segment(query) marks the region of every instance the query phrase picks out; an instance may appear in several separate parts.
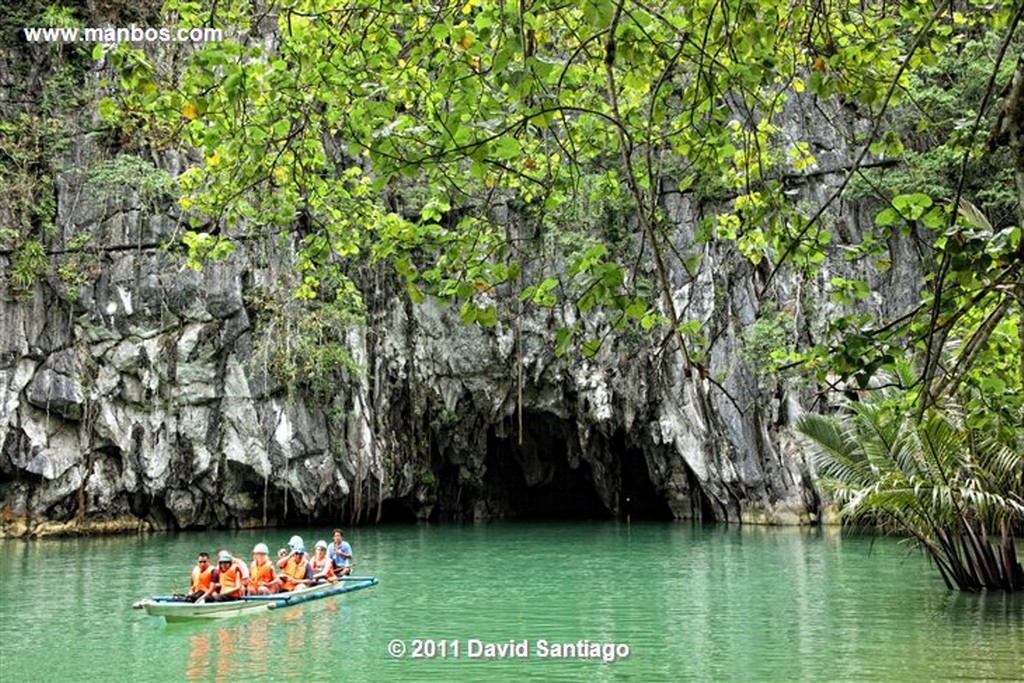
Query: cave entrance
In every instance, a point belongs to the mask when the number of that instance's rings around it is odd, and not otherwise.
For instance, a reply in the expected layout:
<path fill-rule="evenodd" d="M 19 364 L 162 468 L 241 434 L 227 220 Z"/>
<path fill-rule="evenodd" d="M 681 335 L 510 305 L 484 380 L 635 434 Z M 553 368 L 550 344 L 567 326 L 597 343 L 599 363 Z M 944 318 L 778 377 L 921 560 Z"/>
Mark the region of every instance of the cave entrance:
<path fill-rule="evenodd" d="M 615 433 L 610 444 L 610 451 L 620 464 L 619 506 L 622 515 L 631 519 L 672 520 L 674 515 L 663 494 L 658 492 L 652 480 L 646 457 L 640 449 L 632 448 L 627 445 L 624 433 L 620 430 Z"/>
<path fill-rule="evenodd" d="M 410 524 L 418 521 L 417 517 L 412 508 L 403 500 L 386 499 L 381 503 L 379 515 L 379 519 L 377 519 L 377 508 L 370 509 L 365 518 L 376 523 L 391 523 Z"/>
<path fill-rule="evenodd" d="M 508 434 L 499 434 L 493 426 L 488 433 L 485 484 L 489 498 L 509 516 L 524 519 L 608 519 L 613 516 L 596 492 L 590 465 L 580 461 L 574 468 L 570 463 L 569 455 L 578 443 L 573 425 L 551 414 L 524 412 L 522 441 L 520 445 L 517 428 L 510 429 Z"/>

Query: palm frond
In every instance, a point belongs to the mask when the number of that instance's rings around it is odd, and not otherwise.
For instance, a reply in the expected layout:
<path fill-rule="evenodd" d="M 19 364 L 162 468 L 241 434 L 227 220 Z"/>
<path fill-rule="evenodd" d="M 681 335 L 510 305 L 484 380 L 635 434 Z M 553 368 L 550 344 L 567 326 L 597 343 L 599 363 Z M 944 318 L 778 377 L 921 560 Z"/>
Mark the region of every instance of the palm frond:
<path fill-rule="evenodd" d="M 909 536 L 932 557 L 946 584 L 967 590 L 1024 588 L 1024 576 L 1007 530 L 1024 520 L 1024 455 L 996 439 L 972 431 L 954 400 L 927 411 L 919 422 L 893 408 L 894 404 L 868 401 L 847 405 L 848 412 L 841 416 L 804 415 L 796 427 L 813 448 L 822 486 L 838 504 L 840 517 L 846 523 L 869 523 L 900 531 Z"/>

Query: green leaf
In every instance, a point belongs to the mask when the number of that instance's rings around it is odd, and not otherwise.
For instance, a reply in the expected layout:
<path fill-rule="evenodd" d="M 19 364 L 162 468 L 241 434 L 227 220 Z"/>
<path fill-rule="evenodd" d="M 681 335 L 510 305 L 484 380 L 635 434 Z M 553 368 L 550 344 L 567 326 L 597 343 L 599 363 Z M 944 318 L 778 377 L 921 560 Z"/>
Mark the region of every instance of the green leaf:
<path fill-rule="evenodd" d="M 633 299 L 625 309 L 625 313 L 627 317 L 635 320 L 639 320 L 643 317 L 647 310 L 646 302 L 640 299 Z"/>
<path fill-rule="evenodd" d="M 702 327 L 701 322 L 694 320 L 690 320 L 680 323 L 677 329 L 678 333 L 684 335 L 691 336 L 699 333 Z"/>
<path fill-rule="evenodd" d="M 646 331 L 663 322 L 664 322 L 664 318 L 658 314 L 653 312 L 647 312 L 641 319 L 641 328 Z"/>
<path fill-rule="evenodd" d="M 601 281 L 604 286 L 612 290 L 616 290 L 623 284 L 625 275 L 623 269 L 617 263 L 608 263 L 603 265 L 603 272 L 601 276 Z"/>
<path fill-rule="evenodd" d="M 563 326 L 558 329 L 556 333 L 555 340 L 556 343 L 555 352 L 556 357 L 562 357 L 567 351 L 572 342 L 573 332 L 569 327 Z"/>
<path fill-rule="evenodd" d="M 921 219 L 921 221 L 924 225 L 933 230 L 942 230 L 946 225 L 946 219 L 943 210 L 936 206 L 926 213 Z"/>
<path fill-rule="evenodd" d="M 867 283 L 862 280 L 852 280 L 853 294 L 855 298 L 862 300 L 868 299 L 870 296 L 870 289 Z"/>
<path fill-rule="evenodd" d="M 922 193 L 916 193 L 914 194 L 898 195 L 892 199 L 892 205 L 901 215 L 909 220 L 916 220 L 921 217 L 928 208 L 932 206 L 932 200 L 930 196 Z"/>
<path fill-rule="evenodd" d="M 591 339 L 584 342 L 582 346 L 582 354 L 587 358 L 591 358 L 598 353 L 603 343 L 601 339 Z"/>
<path fill-rule="evenodd" d="M 460 307 L 459 314 L 460 320 L 467 325 L 476 322 L 478 310 L 476 306 L 469 301 L 467 301 Z"/>
<path fill-rule="evenodd" d="M 105 121 L 113 121 L 119 112 L 116 104 L 110 97 L 103 97 L 98 104 L 98 111 L 101 118 Z"/>
<path fill-rule="evenodd" d="M 515 138 L 508 136 L 503 136 L 492 143 L 493 153 L 496 158 L 503 160 L 508 160 L 518 158 L 521 154 L 521 148 L 519 143 Z"/>
<path fill-rule="evenodd" d="M 893 226 L 901 222 L 902 218 L 896 210 L 891 207 L 883 210 L 875 217 L 875 224 L 880 227 Z"/>
<path fill-rule="evenodd" d="M 477 323 L 486 328 L 491 328 L 497 325 L 498 319 L 496 307 L 493 304 L 477 310 L 476 321 Z"/>
<path fill-rule="evenodd" d="M 614 8 L 614 4 L 606 0 L 584 0 L 583 7 L 584 18 L 588 24 L 595 29 L 604 29 L 608 27 L 612 19 Z"/>

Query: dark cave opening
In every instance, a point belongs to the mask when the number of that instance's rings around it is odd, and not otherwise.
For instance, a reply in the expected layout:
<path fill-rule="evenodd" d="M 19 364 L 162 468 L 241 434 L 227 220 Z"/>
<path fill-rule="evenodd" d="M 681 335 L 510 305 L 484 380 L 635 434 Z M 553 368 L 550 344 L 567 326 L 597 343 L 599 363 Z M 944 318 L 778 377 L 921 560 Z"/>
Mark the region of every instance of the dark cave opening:
<path fill-rule="evenodd" d="M 632 519 L 673 520 L 674 516 L 663 494 L 658 492 L 652 480 L 646 457 L 641 450 L 627 446 L 624 433 L 620 430 L 615 433 L 610 444 L 610 450 L 617 458 L 620 465 L 620 482 L 619 503 L 621 514 Z"/>
<path fill-rule="evenodd" d="M 414 523 L 418 521 L 417 517 L 412 508 L 402 500 L 388 499 L 381 503 L 379 514 L 379 523 L 396 523 L 401 524 L 410 523 Z M 377 508 L 368 511 L 365 517 L 365 521 L 378 522 L 378 517 Z"/>
<path fill-rule="evenodd" d="M 590 463 L 574 457 L 579 441 L 574 424 L 548 413 L 525 412 L 523 416 L 523 431 L 521 445 L 517 425 L 503 433 L 492 427 L 488 434 L 485 485 L 488 497 L 510 516 L 522 519 L 608 519 L 618 516 L 636 519 L 670 520 L 674 517 L 670 508 L 653 483 L 644 454 L 639 449 L 627 447 L 624 434 L 619 432 L 604 445 L 619 470 L 606 473 L 612 478 L 606 483 L 618 488 L 617 499 L 606 504 L 602 499 Z"/>
<path fill-rule="evenodd" d="M 523 417 L 522 444 L 517 431 L 500 436 L 493 427 L 488 431 L 485 487 L 489 497 L 512 517 L 520 519 L 610 519 L 613 515 L 596 493 L 590 464 L 580 461 L 573 467 L 570 463 L 569 450 L 576 447 L 576 437 L 573 428 L 565 421 L 547 413 L 526 413 Z"/>

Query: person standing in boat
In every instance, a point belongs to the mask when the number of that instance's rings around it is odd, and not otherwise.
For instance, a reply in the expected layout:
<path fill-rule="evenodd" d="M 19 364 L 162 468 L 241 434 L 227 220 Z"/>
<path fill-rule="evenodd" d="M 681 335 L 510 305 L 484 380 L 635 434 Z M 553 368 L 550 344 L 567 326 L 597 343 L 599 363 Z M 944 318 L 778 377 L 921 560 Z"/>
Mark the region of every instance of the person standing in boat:
<path fill-rule="evenodd" d="M 283 591 L 291 591 L 301 586 L 308 586 L 312 581 L 312 568 L 305 554 L 304 545 L 300 537 L 294 537 L 290 543 L 291 553 L 278 560 L 277 566 L 281 571 L 279 577 Z"/>
<path fill-rule="evenodd" d="M 268 546 L 264 543 L 257 543 L 253 549 L 253 561 L 250 567 L 247 591 L 249 595 L 267 595 L 279 592 L 281 587 L 280 581 L 275 574 L 273 566 L 268 557 L 269 551 Z"/>
<path fill-rule="evenodd" d="M 214 593 L 208 597 L 208 601 L 215 602 L 235 600 L 242 598 L 245 584 L 241 572 L 230 553 L 223 551 L 218 555 L 218 576 Z"/>
<path fill-rule="evenodd" d="M 200 552 L 197 557 L 197 565 L 192 569 L 191 578 L 190 591 L 186 598 L 189 602 L 195 602 L 206 599 L 214 590 L 214 569 L 210 563 L 208 552 Z"/>
<path fill-rule="evenodd" d="M 352 567 L 352 549 L 349 543 L 345 541 L 343 532 L 339 529 L 333 530 L 333 542 L 328 551 L 328 557 L 332 560 L 335 577 L 340 577 L 350 574 Z"/>
<path fill-rule="evenodd" d="M 315 552 L 313 557 L 310 562 L 312 569 L 312 585 L 316 585 L 335 582 L 335 574 L 333 566 L 333 562 L 327 555 L 327 543 L 323 540 L 319 540 L 315 545 Z"/>

